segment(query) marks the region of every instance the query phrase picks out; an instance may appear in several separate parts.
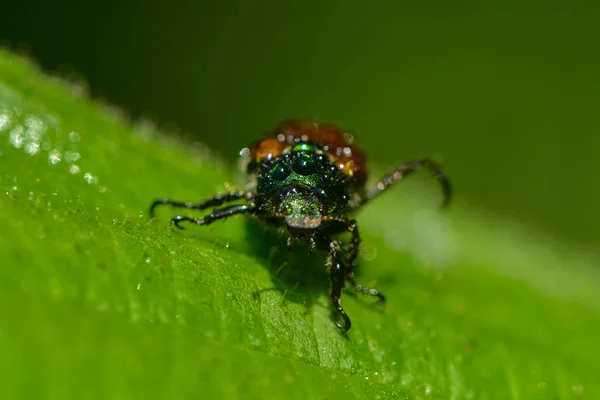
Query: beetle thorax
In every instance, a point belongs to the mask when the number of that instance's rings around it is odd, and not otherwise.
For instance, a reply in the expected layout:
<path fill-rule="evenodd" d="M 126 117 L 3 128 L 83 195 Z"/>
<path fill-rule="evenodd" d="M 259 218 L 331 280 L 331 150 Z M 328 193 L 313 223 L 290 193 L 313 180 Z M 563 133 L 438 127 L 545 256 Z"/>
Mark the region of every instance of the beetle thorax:
<path fill-rule="evenodd" d="M 337 211 L 342 211 L 347 207 L 348 199 L 346 192 L 345 181 L 327 155 L 319 149 L 306 143 L 299 143 L 293 150 L 274 159 L 263 163 L 258 171 L 256 188 L 259 206 L 266 216 L 277 216 L 282 217 L 288 227 L 296 229 L 316 229 L 321 225 L 323 218 Z"/>

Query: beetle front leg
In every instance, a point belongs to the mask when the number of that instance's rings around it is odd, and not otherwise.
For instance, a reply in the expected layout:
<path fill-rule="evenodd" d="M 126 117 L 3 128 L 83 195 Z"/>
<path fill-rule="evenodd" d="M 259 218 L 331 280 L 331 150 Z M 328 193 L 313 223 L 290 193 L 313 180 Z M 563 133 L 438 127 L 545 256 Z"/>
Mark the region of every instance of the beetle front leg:
<path fill-rule="evenodd" d="M 350 220 L 346 229 L 351 232 L 352 236 L 351 241 L 348 246 L 348 263 L 347 261 L 348 269 L 346 278 L 355 288 L 359 292 L 378 297 L 380 301 L 385 301 L 385 296 L 376 289 L 366 287 L 357 283 L 354 278 L 354 268 L 358 260 L 358 253 L 361 242 L 361 240 L 357 224 L 355 220 Z"/>
<path fill-rule="evenodd" d="M 198 225 L 207 225 L 217 220 L 224 219 L 231 216 L 238 214 L 249 213 L 254 213 L 256 210 L 254 206 L 248 205 L 234 205 L 214 210 L 213 213 L 208 215 L 201 219 L 196 219 L 185 216 L 177 216 L 173 218 L 171 222 L 179 229 L 185 229 L 178 224 L 181 222 L 189 222 Z"/>
<path fill-rule="evenodd" d="M 335 241 L 330 241 L 329 248 L 329 255 L 331 263 L 331 269 L 330 273 L 331 279 L 331 290 L 330 299 L 335 313 L 343 319 L 343 325 L 336 321 L 336 325 L 342 333 L 346 333 L 350 329 L 351 325 L 350 319 L 344 310 L 340 303 L 341 291 L 344 286 L 346 278 L 346 269 L 339 256 L 339 244 Z"/>
<path fill-rule="evenodd" d="M 155 208 L 160 205 L 170 205 L 176 208 L 184 208 L 198 210 L 203 210 L 212 207 L 216 207 L 231 202 L 242 199 L 249 201 L 253 199 L 255 195 L 252 192 L 239 191 L 235 192 L 231 192 L 217 195 L 210 199 L 199 203 L 185 202 L 174 201 L 167 198 L 159 199 L 152 203 L 149 213 L 152 218 L 154 215 Z"/>
<path fill-rule="evenodd" d="M 356 291 L 373 296 L 378 297 L 378 298 L 380 302 L 384 302 L 386 299 L 384 295 L 378 290 L 374 288 L 372 288 L 366 287 L 357 283 L 354 278 L 354 272 L 350 272 L 346 277 L 347 280 L 355 287 Z"/>

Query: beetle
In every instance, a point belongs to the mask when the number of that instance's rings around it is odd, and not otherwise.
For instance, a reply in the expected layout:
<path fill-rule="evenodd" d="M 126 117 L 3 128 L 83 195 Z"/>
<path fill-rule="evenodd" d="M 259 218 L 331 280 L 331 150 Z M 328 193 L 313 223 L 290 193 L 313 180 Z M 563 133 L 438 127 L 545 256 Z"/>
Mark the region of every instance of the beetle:
<path fill-rule="evenodd" d="M 360 285 L 355 280 L 355 272 L 361 240 L 357 223 L 351 216 L 365 205 L 394 184 L 413 172 L 425 167 L 431 170 L 441 185 L 444 197 L 443 206 L 450 204 L 451 190 L 450 182 L 437 163 L 428 158 L 418 159 L 401 164 L 370 188 L 366 188 L 367 174 L 366 156 L 356 145 L 352 136 L 333 124 L 320 124 L 310 120 L 287 120 L 282 122 L 266 137 L 241 150 L 240 154 L 244 161 L 251 185 L 249 189 L 218 194 L 207 200 L 199 203 L 174 201 L 167 198 L 157 200 L 150 206 L 150 215 L 154 216 L 155 208 L 161 204 L 193 210 L 213 209 L 211 213 L 199 219 L 179 215 L 172 218 L 172 224 L 183 230 L 181 223 L 185 222 L 197 225 L 206 225 L 239 214 L 251 214 L 269 225 L 287 230 L 287 244 L 289 248 L 295 239 L 308 241 L 311 252 L 317 249 L 326 251 L 331 283 L 330 301 L 337 316 L 336 325 L 344 334 L 351 326 L 351 321 L 340 302 L 341 292 L 347 281 L 359 292 L 375 296 L 384 302 L 385 298 L 378 290 Z M 342 243 L 337 237 L 345 233 L 350 235 L 349 243 Z"/>

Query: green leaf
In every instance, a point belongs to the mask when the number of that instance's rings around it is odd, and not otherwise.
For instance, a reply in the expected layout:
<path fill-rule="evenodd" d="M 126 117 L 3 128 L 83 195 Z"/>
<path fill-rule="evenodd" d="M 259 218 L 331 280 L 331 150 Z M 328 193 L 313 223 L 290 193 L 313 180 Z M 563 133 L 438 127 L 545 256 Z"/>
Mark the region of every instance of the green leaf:
<path fill-rule="evenodd" d="M 600 330 L 599 261 L 594 252 L 561 243 L 515 221 L 500 220 L 457 202 L 447 213 L 437 210 L 438 193 L 426 175 L 403 183 L 371 204 L 357 216 L 364 240 L 359 278 L 366 285 L 376 285 L 389 299 L 383 307 L 348 290 L 341 299 L 354 324 L 346 337 L 339 334 L 332 321 L 328 297 L 329 285 L 322 254 L 308 256 L 302 245 L 289 255 L 282 237 L 245 218 L 232 218 L 223 223 L 177 231 L 167 224 L 177 210 L 161 208 L 154 222 L 146 214 L 151 201 L 160 197 L 199 201 L 238 183 L 232 168 L 222 165 L 201 146 L 161 132 L 148 123 L 128 124 L 116 109 L 82 98 L 80 87 L 47 77 L 28 63 L 11 54 L 0 52 L 0 305 L 0 369 L 3 398 L 178 398 L 203 395 L 218 398 L 400 398 L 507 399 L 600 398 L 597 334 Z"/>

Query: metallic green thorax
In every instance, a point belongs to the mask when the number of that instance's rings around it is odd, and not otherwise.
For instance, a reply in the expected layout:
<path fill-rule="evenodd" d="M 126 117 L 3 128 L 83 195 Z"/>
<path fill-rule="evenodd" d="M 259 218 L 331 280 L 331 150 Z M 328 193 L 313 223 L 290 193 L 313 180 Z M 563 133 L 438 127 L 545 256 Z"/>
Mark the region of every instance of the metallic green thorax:
<path fill-rule="evenodd" d="M 283 217 L 288 227 L 296 229 L 315 229 L 320 226 L 325 217 L 335 215 L 342 215 L 348 211 L 348 205 L 349 195 L 345 178 L 322 150 L 308 143 L 302 142 L 295 145 L 290 152 L 263 163 L 256 167 L 257 177 L 257 185 L 256 192 L 261 196 L 256 199 L 261 215 L 277 215 Z"/>

